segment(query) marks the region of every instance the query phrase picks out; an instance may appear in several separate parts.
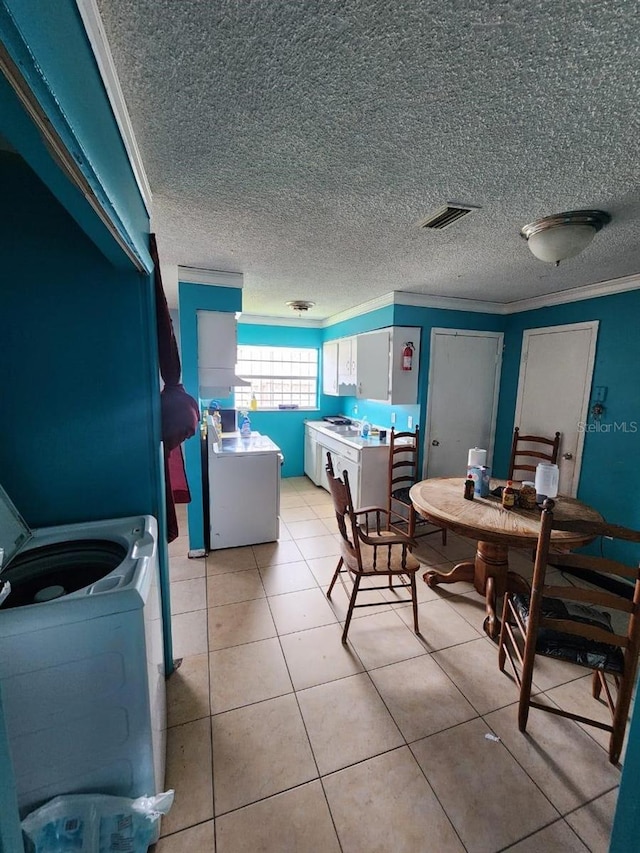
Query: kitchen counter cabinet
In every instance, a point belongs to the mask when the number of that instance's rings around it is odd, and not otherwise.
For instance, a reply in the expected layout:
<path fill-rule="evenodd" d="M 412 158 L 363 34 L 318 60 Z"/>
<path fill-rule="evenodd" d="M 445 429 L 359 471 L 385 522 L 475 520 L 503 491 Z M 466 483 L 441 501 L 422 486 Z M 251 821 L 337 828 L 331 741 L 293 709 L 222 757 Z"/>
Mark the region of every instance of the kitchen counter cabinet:
<path fill-rule="evenodd" d="M 388 468 L 389 448 L 386 442 L 381 443 L 377 437 L 365 439 L 355 434 L 343 434 L 331 429 L 322 421 L 312 422 L 305 424 L 305 474 L 316 484 L 329 491 L 325 468 L 327 450 L 331 453 L 334 469 L 338 476 L 347 470 L 353 499 L 356 507 L 372 505 L 386 507 L 387 501 Z"/>

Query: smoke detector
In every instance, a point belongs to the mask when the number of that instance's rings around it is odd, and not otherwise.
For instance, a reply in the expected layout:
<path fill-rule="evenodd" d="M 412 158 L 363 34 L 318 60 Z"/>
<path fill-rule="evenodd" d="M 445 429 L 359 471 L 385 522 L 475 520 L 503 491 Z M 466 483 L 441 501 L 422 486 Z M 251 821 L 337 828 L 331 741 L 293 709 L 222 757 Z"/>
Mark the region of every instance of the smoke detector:
<path fill-rule="evenodd" d="M 305 312 L 315 306 L 315 302 L 303 300 L 296 300 L 292 301 L 288 301 L 286 304 L 294 311 Z"/>

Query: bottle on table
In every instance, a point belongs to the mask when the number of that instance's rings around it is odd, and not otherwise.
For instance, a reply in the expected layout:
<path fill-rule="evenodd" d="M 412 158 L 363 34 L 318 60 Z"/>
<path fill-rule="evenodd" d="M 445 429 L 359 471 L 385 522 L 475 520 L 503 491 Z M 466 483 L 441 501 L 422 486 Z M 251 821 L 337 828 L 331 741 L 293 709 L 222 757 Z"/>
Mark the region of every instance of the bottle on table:
<path fill-rule="evenodd" d="M 512 485 L 512 481 L 508 479 L 507 486 L 503 488 L 502 497 L 502 506 L 506 509 L 510 509 L 514 507 L 515 503 L 515 492 Z"/>
<path fill-rule="evenodd" d="M 464 484 L 464 498 L 468 500 L 474 500 L 475 484 L 473 478 L 468 474 Z"/>

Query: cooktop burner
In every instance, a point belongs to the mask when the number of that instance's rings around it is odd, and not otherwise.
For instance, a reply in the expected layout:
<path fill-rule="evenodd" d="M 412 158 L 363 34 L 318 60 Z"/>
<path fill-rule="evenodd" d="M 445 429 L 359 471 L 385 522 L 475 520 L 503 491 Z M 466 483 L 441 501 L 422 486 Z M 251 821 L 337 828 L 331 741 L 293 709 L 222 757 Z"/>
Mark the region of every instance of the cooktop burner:
<path fill-rule="evenodd" d="M 342 416 L 324 416 L 323 420 L 335 425 L 351 425 L 351 419 Z"/>

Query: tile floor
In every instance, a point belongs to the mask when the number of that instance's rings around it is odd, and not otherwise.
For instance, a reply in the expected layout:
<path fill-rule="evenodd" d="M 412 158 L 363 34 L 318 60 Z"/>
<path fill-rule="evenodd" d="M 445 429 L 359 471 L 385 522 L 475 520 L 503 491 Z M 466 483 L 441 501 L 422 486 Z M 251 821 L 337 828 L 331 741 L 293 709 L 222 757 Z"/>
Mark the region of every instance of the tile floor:
<path fill-rule="evenodd" d="M 620 772 L 609 764 L 605 750 L 606 735 L 564 719 L 532 712 L 526 737 L 517 732 L 514 681 L 497 669 L 497 647 L 483 633 L 484 604 L 469 584 L 460 583 L 431 590 L 418 578 L 421 637 L 411 631 L 411 613 L 405 604 L 384 605 L 381 592 L 369 592 L 371 607 L 355 611 L 346 648 L 339 640 L 348 598 L 338 584 L 330 603 L 324 595 L 338 557 L 335 522 L 329 495 L 303 478 L 283 480 L 281 538 L 277 543 L 213 552 L 205 559 L 188 559 L 186 536 L 170 544 L 174 655 L 183 662 L 168 681 L 168 742 L 166 787 L 176 789 L 175 804 L 164 822 L 155 853 L 238 853 L 258 850 L 267 853 L 409 853 L 453 851 L 535 853 L 607 851 Z M 552 702 L 592 702 L 587 678 L 577 669 L 547 659 L 537 672 L 536 686 Z M 452 535 L 444 548 L 438 535 L 423 539 L 417 555 L 425 565 L 449 566 L 474 552 L 473 542 Z M 514 553 L 511 563 L 525 574 L 532 569 L 529 555 Z"/>

